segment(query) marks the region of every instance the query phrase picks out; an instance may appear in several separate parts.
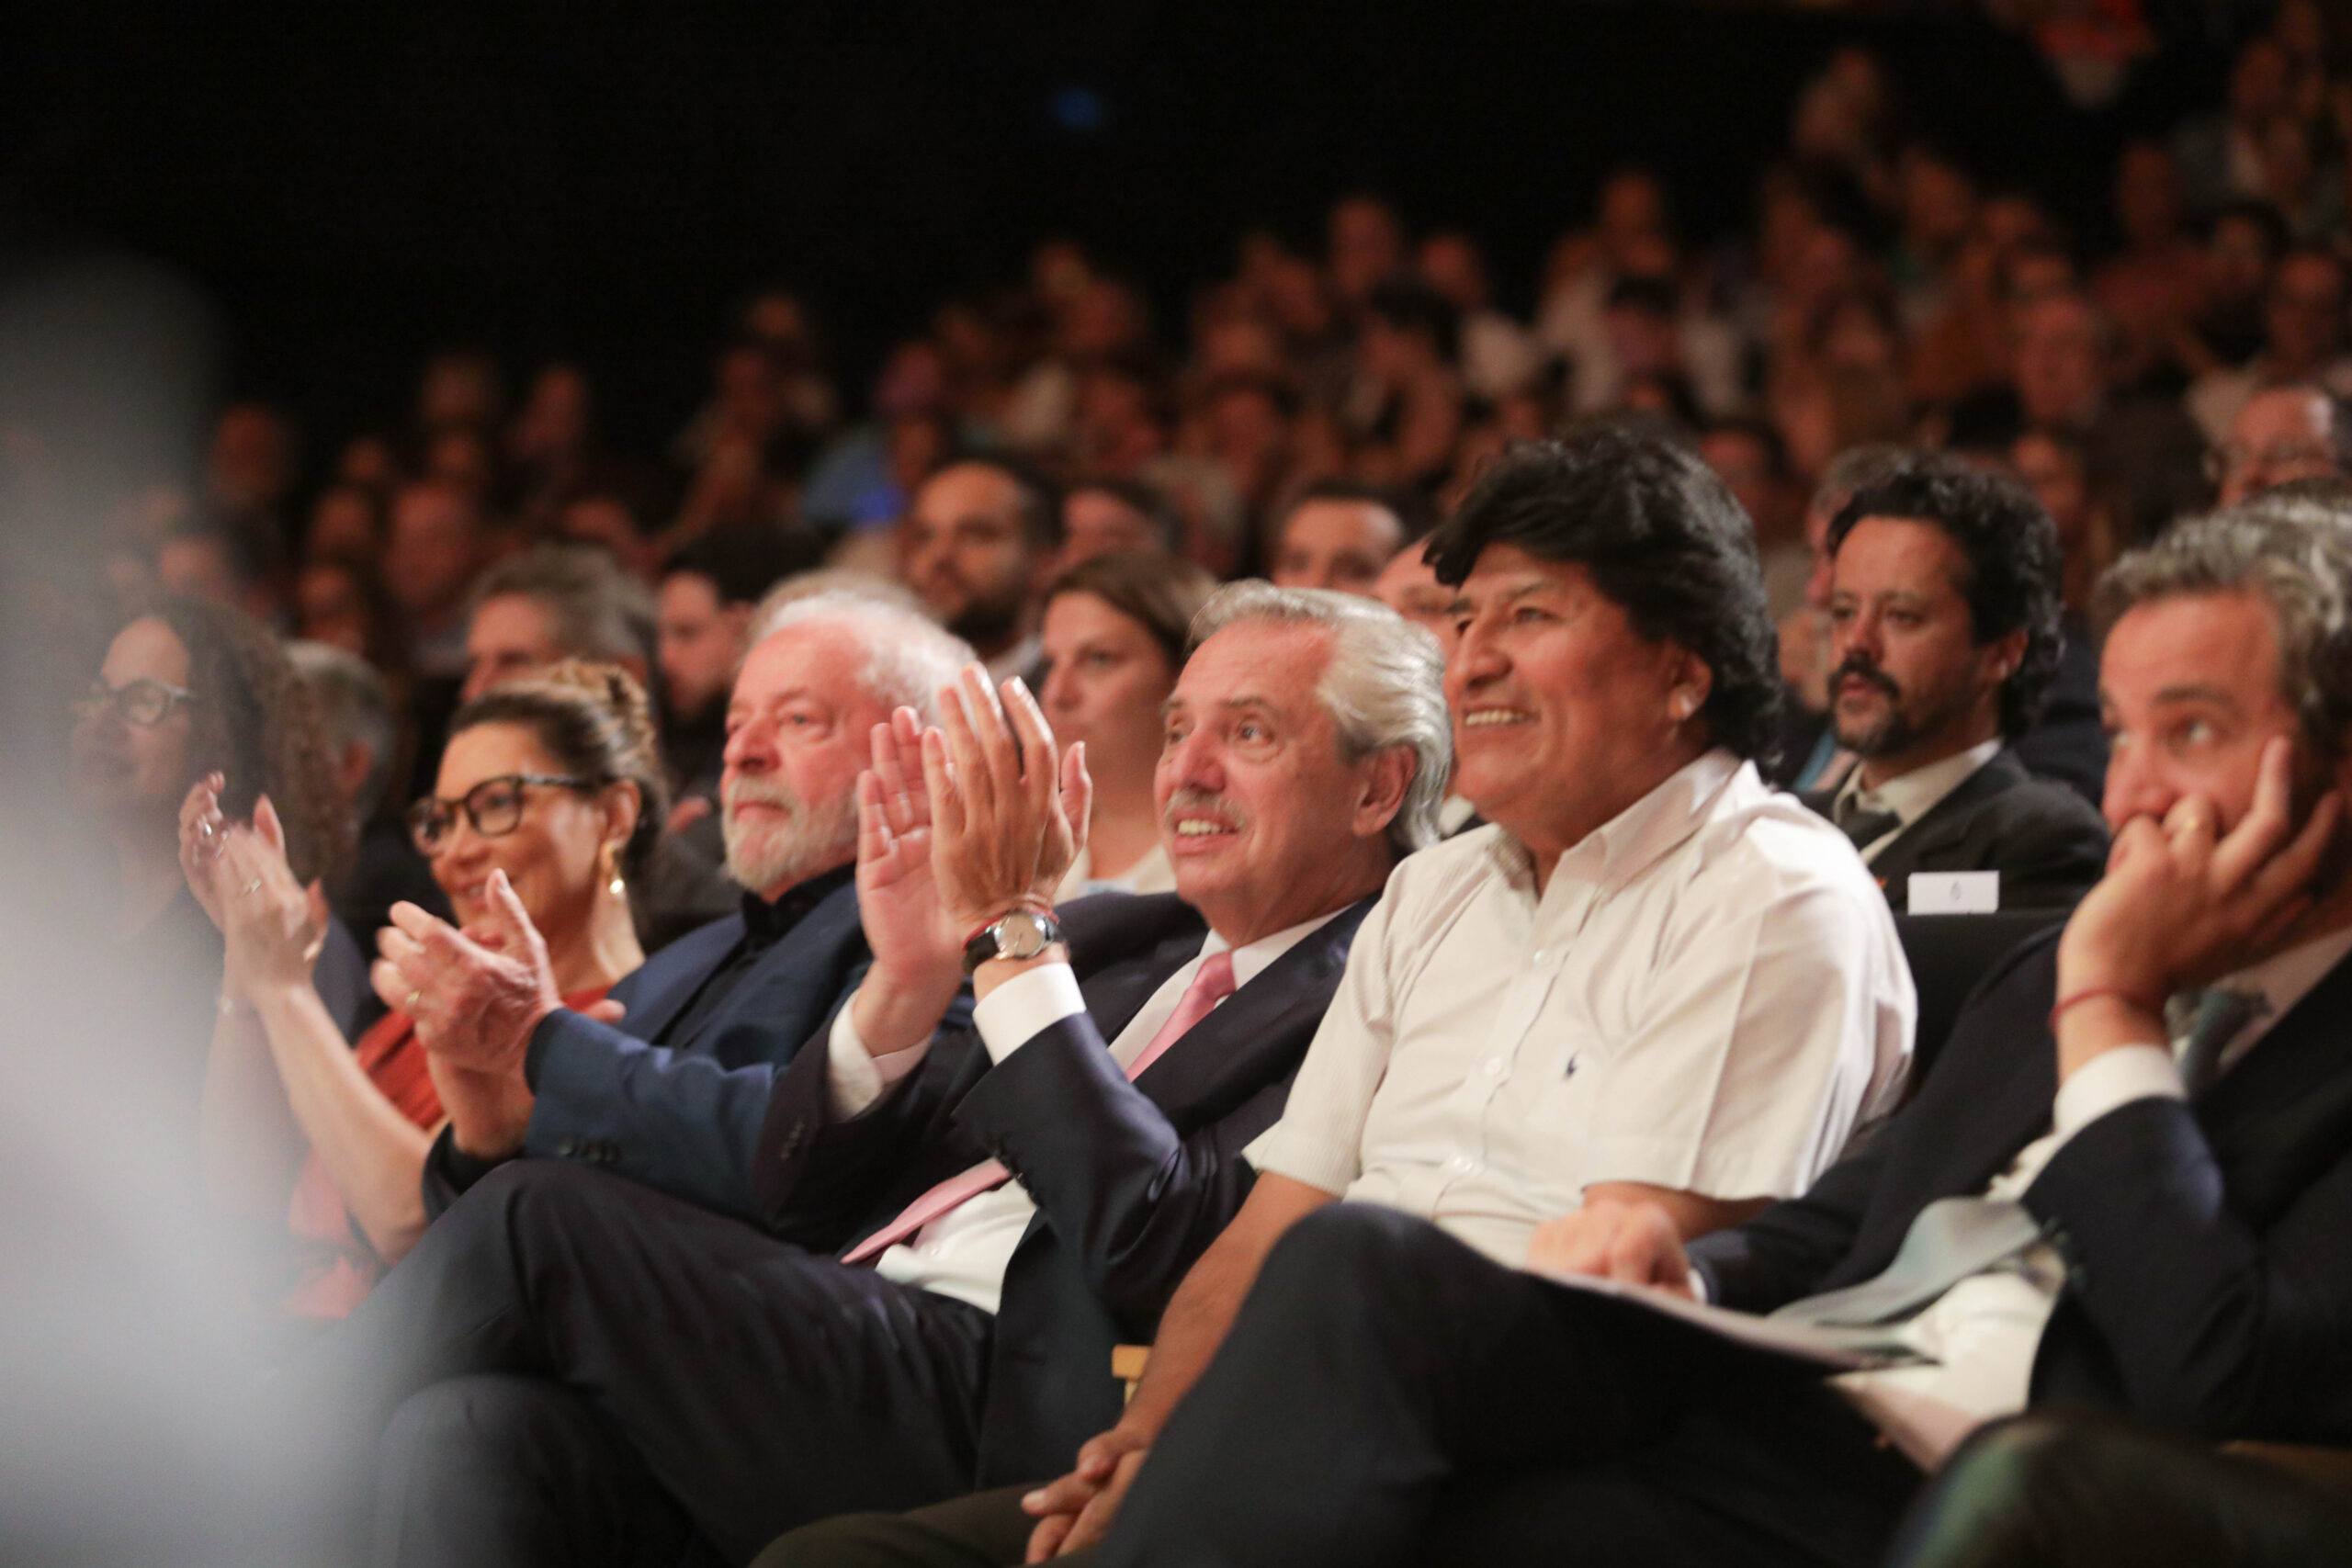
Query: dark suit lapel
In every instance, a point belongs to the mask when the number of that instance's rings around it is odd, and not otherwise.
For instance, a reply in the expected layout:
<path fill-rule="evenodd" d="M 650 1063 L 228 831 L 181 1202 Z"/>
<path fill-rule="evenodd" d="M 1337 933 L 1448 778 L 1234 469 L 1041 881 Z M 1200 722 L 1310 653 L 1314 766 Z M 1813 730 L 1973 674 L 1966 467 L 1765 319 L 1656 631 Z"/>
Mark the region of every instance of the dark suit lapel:
<path fill-rule="evenodd" d="M 1169 1049 L 1136 1080 L 1136 1087 L 1164 1109 L 1194 1106 L 1211 1100 L 1216 1081 L 1246 1061 L 1256 1045 L 1279 1043 L 1312 1031 L 1326 1010 L 1344 967 L 1351 939 L 1374 900 L 1366 899 L 1350 908 L 1295 945 Z"/>
<path fill-rule="evenodd" d="M 1895 838 L 1871 865 L 1872 872 L 1883 885 L 1894 886 L 1894 879 L 1916 870 L 1921 859 L 1964 829 L 1968 819 L 1987 802 L 2027 780 L 2029 775 L 2011 752 L 2005 749 L 1962 782 Z"/>
<path fill-rule="evenodd" d="M 674 1020 L 714 969 L 744 939 L 744 919 L 739 913 L 684 935 L 616 988 L 615 997 L 628 1008 L 624 1027 L 635 1039 L 655 1040 Z"/>
<path fill-rule="evenodd" d="M 2341 1121 L 2352 1108 L 2352 958 L 2341 961 L 2267 1032 L 2194 1106 L 2218 1163 L 2232 1175 L 2233 1201 L 2245 1213 L 2264 1212 L 2265 1173 L 2286 1174 L 2282 1162 L 2300 1165 L 2316 1141 L 2329 1145 L 2320 1152 L 2333 1158 L 2334 1140 L 2317 1140 L 2295 1129 Z"/>
<path fill-rule="evenodd" d="M 718 1031 L 740 1022 L 756 1023 L 769 1032 L 784 1034 L 797 1043 L 805 1040 L 832 1004 L 842 947 L 862 935 L 854 884 L 848 882 L 821 899 L 758 963 L 719 1010 L 705 1017 L 692 1036 L 666 1043 L 673 1049 L 693 1051 Z"/>
<path fill-rule="evenodd" d="M 1170 976 L 1200 955 L 1205 932 L 1194 931 L 1166 937 L 1143 957 L 1110 966 L 1081 983 L 1080 990 L 1100 1035 L 1106 1043 L 1116 1040 L 1147 1001 Z"/>

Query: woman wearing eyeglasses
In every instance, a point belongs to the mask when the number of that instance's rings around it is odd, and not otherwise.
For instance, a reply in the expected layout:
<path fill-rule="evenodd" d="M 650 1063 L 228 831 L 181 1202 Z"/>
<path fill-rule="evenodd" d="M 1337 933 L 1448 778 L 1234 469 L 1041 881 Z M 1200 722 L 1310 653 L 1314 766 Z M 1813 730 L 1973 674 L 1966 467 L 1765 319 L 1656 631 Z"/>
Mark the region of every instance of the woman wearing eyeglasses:
<path fill-rule="evenodd" d="M 223 929 L 229 954 L 206 1126 L 215 1190 L 234 1207 L 286 1213 L 298 1246 L 298 1280 L 284 1301 L 289 1314 L 316 1319 L 343 1316 L 414 1242 L 426 1222 L 418 1188 L 425 1154 L 445 1116 L 412 1020 L 395 1010 L 347 1048 L 311 986 L 304 951 L 323 913 L 286 864 L 278 822 L 265 799 L 247 828 L 222 818 L 209 779 L 190 792 L 181 818 L 182 858 L 189 883 Z M 643 961 L 629 911 L 628 882 L 643 865 L 662 817 L 663 788 L 646 699 L 632 679 L 611 666 L 567 663 L 477 696 L 455 716 L 434 795 L 411 807 L 410 828 L 463 926 L 482 922 L 492 873 L 502 870 L 547 945 L 566 1003 L 584 1009 Z"/>
<path fill-rule="evenodd" d="M 104 835 L 111 880 L 115 970 L 129 999 L 142 1009 L 157 1090 L 185 1107 L 191 1131 L 221 969 L 221 938 L 189 897 L 175 858 L 175 814 L 193 782 L 215 772 L 226 777 L 223 807 L 242 818 L 266 791 L 281 812 L 291 864 L 304 882 L 334 876 L 350 853 L 316 707 L 277 641 L 249 616 L 209 603 L 169 597 L 116 634 L 88 690 L 73 705 L 72 781 L 74 805 Z M 355 981 L 362 967 L 346 947 Z"/>

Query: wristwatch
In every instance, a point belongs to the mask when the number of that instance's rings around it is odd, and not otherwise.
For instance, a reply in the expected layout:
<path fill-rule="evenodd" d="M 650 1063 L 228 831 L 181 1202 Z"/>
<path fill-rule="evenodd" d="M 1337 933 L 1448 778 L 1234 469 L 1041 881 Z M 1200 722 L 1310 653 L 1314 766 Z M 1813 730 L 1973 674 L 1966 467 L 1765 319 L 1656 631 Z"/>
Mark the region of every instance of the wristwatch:
<path fill-rule="evenodd" d="M 1023 907 L 1011 911 L 979 929 L 964 947 L 963 968 L 968 977 L 981 964 L 998 958 L 1019 960 L 1035 957 L 1063 938 L 1061 930 L 1050 912 Z"/>

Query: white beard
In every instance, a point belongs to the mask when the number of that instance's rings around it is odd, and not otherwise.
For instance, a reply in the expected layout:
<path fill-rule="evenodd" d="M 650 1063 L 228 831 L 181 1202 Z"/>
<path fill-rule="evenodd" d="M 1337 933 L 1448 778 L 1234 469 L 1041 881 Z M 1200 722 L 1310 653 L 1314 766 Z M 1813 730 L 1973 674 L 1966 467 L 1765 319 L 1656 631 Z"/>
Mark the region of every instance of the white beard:
<path fill-rule="evenodd" d="M 745 782 L 729 793 L 721 812 L 727 871 L 741 886 L 757 893 L 783 883 L 796 883 L 854 852 L 858 827 L 854 796 L 849 795 L 815 811 L 780 782 Z M 738 805 L 746 800 L 775 806 L 788 813 L 781 821 L 745 822 L 738 814 Z"/>

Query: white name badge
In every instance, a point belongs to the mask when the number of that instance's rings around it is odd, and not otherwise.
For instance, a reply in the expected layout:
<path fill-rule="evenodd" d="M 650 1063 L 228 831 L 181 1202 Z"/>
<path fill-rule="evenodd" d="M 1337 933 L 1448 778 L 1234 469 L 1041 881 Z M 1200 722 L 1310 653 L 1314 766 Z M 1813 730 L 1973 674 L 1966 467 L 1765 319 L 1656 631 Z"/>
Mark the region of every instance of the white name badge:
<path fill-rule="evenodd" d="M 1987 871 L 1913 873 L 1908 879 L 1907 907 L 1910 913 L 1919 915 L 1992 913 L 1999 911 L 1999 871 Z"/>

